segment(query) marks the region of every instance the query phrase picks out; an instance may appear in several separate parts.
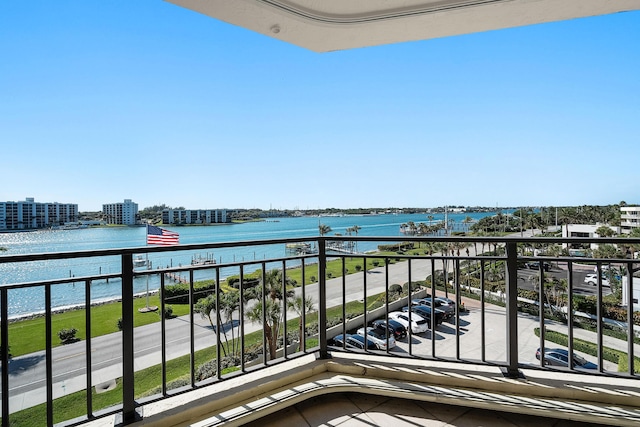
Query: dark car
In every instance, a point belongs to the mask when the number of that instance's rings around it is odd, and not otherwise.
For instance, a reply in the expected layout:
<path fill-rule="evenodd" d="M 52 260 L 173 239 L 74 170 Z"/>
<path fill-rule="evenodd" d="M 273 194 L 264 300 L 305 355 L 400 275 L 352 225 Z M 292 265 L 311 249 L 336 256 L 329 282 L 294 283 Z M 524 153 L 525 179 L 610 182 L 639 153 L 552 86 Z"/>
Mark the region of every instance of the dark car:
<path fill-rule="evenodd" d="M 569 355 L 568 350 L 556 348 L 552 349 L 550 348 L 544 348 L 544 365 L 569 367 Z M 597 369 L 597 365 L 589 361 L 574 353 L 573 356 L 573 366 L 577 368 L 588 369 Z M 540 348 L 538 348 L 536 352 L 536 359 L 540 360 Z"/>
<path fill-rule="evenodd" d="M 436 297 L 436 300 L 440 301 L 442 304 L 450 306 L 454 311 L 455 313 L 456 302 L 453 300 L 449 298 L 445 297 Z"/>
<path fill-rule="evenodd" d="M 429 329 L 431 329 L 431 307 L 424 305 L 411 305 L 411 311 L 418 314 L 429 322 Z M 436 326 L 440 324 L 444 321 L 444 313 L 436 308 L 435 315 Z M 407 312 L 409 311 L 409 306 L 402 307 L 402 311 Z"/>
<path fill-rule="evenodd" d="M 341 334 L 333 338 L 334 345 L 340 347 L 361 349 L 365 349 L 365 341 L 366 343 L 366 348 L 370 350 L 374 350 L 378 349 L 377 345 L 369 339 L 365 340 L 364 336 L 347 334 L 345 337 Z"/>
<path fill-rule="evenodd" d="M 407 330 L 404 325 L 392 319 L 385 320 L 383 319 L 379 319 L 372 322 L 371 325 L 375 328 L 384 330 L 386 329 L 391 332 L 396 340 L 403 339 L 407 336 Z"/>
<path fill-rule="evenodd" d="M 436 312 L 441 311 L 443 314 L 443 320 L 449 320 L 455 316 L 455 308 L 448 305 L 444 303 L 437 298 L 435 300 L 429 297 L 430 298 L 426 298 L 416 299 L 412 300 L 412 304 L 417 305 L 422 305 L 430 307 L 436 307 Z"/>
<path fill-rule="evenodd" d="M 540 266 L 540 262 L 534 261 L 536 262 L 529 262 L 525 263 L 525 266 L 529 269 L 534 269 L 539 270 Z M 542 262 L 542 267 L 544 271 L 550 271 L 551 267 L 551 265 L 547 262 Z"/>

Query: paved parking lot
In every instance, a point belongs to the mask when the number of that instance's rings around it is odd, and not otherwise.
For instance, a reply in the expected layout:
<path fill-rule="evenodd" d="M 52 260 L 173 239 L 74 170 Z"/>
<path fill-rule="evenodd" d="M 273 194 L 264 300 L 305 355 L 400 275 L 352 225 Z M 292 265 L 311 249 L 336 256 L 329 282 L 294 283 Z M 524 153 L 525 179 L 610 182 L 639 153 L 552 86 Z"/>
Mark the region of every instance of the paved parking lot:
<path fill-rule="evenodd" d="M 460 359 L 472 361 L 482 361 L 482 331 L 480 301 L 469 300 L 464 303 L 468 311 L 460 315 L 458 340 L 456 340 L 456 327 L 454 319 L 437 326 L 434 332 L 435 344 L 435 354 L 432 353 L 431 331 L 419 334 L 412 334 L 411 339 L 407 338 L 397 341 L 396 347 L 390 350 L 390 354 L 412 354 L 416 356 L 431 357 L 456 358 L 458 350 Z M 506 364 L 506 313 L 503 307 L 490 304 L 485 304 L 485 361 Z M 539 324 L 537 317 L 519 313 L 518 318 L 518 357 L 521 364 L 539 365 L 539 361 L 535 357 L 535 352 L 540 346 L 539 337 L 535 335 L 534 330 Z M 566 326 L 558 323 L 547 321 L 547 327 L 567 334 Z M 617 371 L 617 365 L 604 361 L 604 370 Z M 597 363 L 597 358 L 589 355 L 581 354 L 585 359 Z M 545 347 L 562 347 L 550 341 L 545 341 Z"/>

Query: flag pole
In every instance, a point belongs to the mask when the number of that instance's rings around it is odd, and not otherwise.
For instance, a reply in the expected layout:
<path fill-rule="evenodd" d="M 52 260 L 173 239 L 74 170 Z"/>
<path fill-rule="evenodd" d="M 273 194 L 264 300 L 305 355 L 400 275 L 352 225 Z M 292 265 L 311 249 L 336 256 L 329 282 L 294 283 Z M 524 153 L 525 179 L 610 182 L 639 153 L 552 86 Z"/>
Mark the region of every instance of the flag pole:
<path fill-rule="evenodd" d="M 138 310 L 139 312 L 144 313 L 149 312 L 153 312 L 158 310 L 158 306 L 149 307 L 149 276 L 147 273 L 146 278 L 146 306 Z M 146 226 L 145 245 L 148 246 L 149 224 L 147 222 Z M 149 260 L 148 256 L 148 252 L 146 252 L 145 266 L 146 266 L 148 271 L 150 268 Z"/>

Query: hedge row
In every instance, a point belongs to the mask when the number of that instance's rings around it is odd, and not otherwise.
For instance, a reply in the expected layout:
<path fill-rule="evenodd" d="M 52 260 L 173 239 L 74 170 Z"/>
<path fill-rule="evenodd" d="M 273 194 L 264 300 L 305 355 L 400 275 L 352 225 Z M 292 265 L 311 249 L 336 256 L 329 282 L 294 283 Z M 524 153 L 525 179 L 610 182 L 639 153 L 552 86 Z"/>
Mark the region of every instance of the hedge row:
<path fill-rule="evenodd" d="M 409 250 L 414 249 L 414 243 L 412 242 L 401 242 L 403 243 L 393 244 L 378 245 L 378 250 L 382 252 L 394 252 L 398 251 L 403 252 Z"/>
<path fill-rule="evenodd" d="M 188 283 L 179 283 L 166 286 L 165 288 L 164 297 L 165 302 L 176 304 L 189 304 L 189 289 L 190 287 Z M 194 303 L 200 299 L 206 297 L 211 292 L 215 291 L 216 287 L 215 280 L 205 280 L 205 281 L 194 282 Z"/>

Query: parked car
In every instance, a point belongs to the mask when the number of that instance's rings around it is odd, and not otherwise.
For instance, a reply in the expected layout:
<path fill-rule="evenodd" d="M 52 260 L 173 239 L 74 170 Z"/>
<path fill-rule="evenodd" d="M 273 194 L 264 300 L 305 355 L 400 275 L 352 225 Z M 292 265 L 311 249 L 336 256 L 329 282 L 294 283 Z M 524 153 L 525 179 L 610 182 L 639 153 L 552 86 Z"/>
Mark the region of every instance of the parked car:
<path fill-rule="evenodd" d="M 372 322 L 372 327 L 380 329 L 387 329 L 393 334 L 396 341 L 403 339 L 407 336 L 407 329 L 404 325 L 397 321 L 392 319 L 383 320 L 385 319 L 379 319 Z"/>
<path fill-rule="evenodd" d="M 598 275 L 596 274 L 587 274 L 584 279 L 584 283 L 589 285 L 596 286 L 598 282 Z M 607 278 L 603 277 L 602 278 L 602 285 L 605 286 L 610 286 L 610 284 Z"/>
<path fill-rule="evenodd" d="M 436 297 L 436 300 L 440 301 L 443 304 L 447 305 L 453 308 L 454 312 L 455 312 L 456 303 L 452 299 L 444 297 Z"/>
<path fill-rule="evenodd" d="M 529 269 L 534 269 L 539 270 L 540 266 L 540 262 L 536 261 L 532 262 L 529 262 L 525 263 L 525 267 Z M 547 262 L 542 262 L 542 267 L 544 271 L 550 271 L 551 267 L 551 265 Z"/>
<path fill-rule="evenodd" d="M 609 279 L 612 277 L 618 280 L 621 280 L 621 271 L 617 268 L 614 266 L 606 265 L 602 265 L 601 268 L 601 274 L 604 280 L 605 279 Z M 597 277 L 598 270 L 598 266 L 594 266 L 594 273 Z"/>
<path fill-rule="evenodd" d="M 411 304 L 417 305 L 421 305 L 431 307 L 435 307 L 437 312 L 442 312 L 443 320 L 449 320 L 455 316 L 455 309 L 447 304 L 445 304 L 437 298 L 434 299 L 430 298 L 413 299 Z"/>
<path fill-rule="evenodd" d="M 372 341 L 376 344 L 377 348 L 381 350 L 385 350 L 390 349 L 396 346 L 395 338 L 394 338 L 392 333 L 390 333 L 385 329 L 379 329 L 371 327 L 361 328 L 357 330 L 357 334 L 364 337 L 366 332 L 366 336 Z"/>
<path fill-rule="evenodd" d="M 378 349 L 377 345 L 370 339 L 365 340 L 364 336 L 350 334 L 344 335 L 340 334 L 333 338 L 334 345 L 340 347 L 360 349 L 365 349 L 365 341 L 366 343 L 366 348 L 370 350 L 374 350 Z"/>
<path fill-rule="evenodd" d="M 419 315 L 424 318 L 428 321 L 428 326 L 431 330 L 431 307 L 424 305 L 411 305 L 411 311 Z M 436 309 L 435 316 L 436 326 L 443 323 L 444 318 L 444 313 L 440 310 Z M 408 312 L 410 307 L 406 306 L 402 308 L 402 312 Z"/>
<path fill-rule="evenodd" d="M 389 318 L 398 322 L 402 324 L 407 328 L 411 327 L 411 333 L 419 333 L 426 332 L 429 328 L 428 321 L 419 315 L 412 312 L 410 322 L 408 313 L 400 312 L 392 312 L 388 314 Z"/>
<path fill-rule="evenodd" d="M 569 367 L 569 355 L 568 350 L 557 348 L 552 349 L 548 348 L 544 348 L 544 364 L 551 366 L 558 366 Z M 597 365 L 574 353 L 573 354 L 573 367 L 585 369 L 597 369 Z M 540 348 L 538 348 L 536 352 L 536 359 L 540 360 Z"/>

